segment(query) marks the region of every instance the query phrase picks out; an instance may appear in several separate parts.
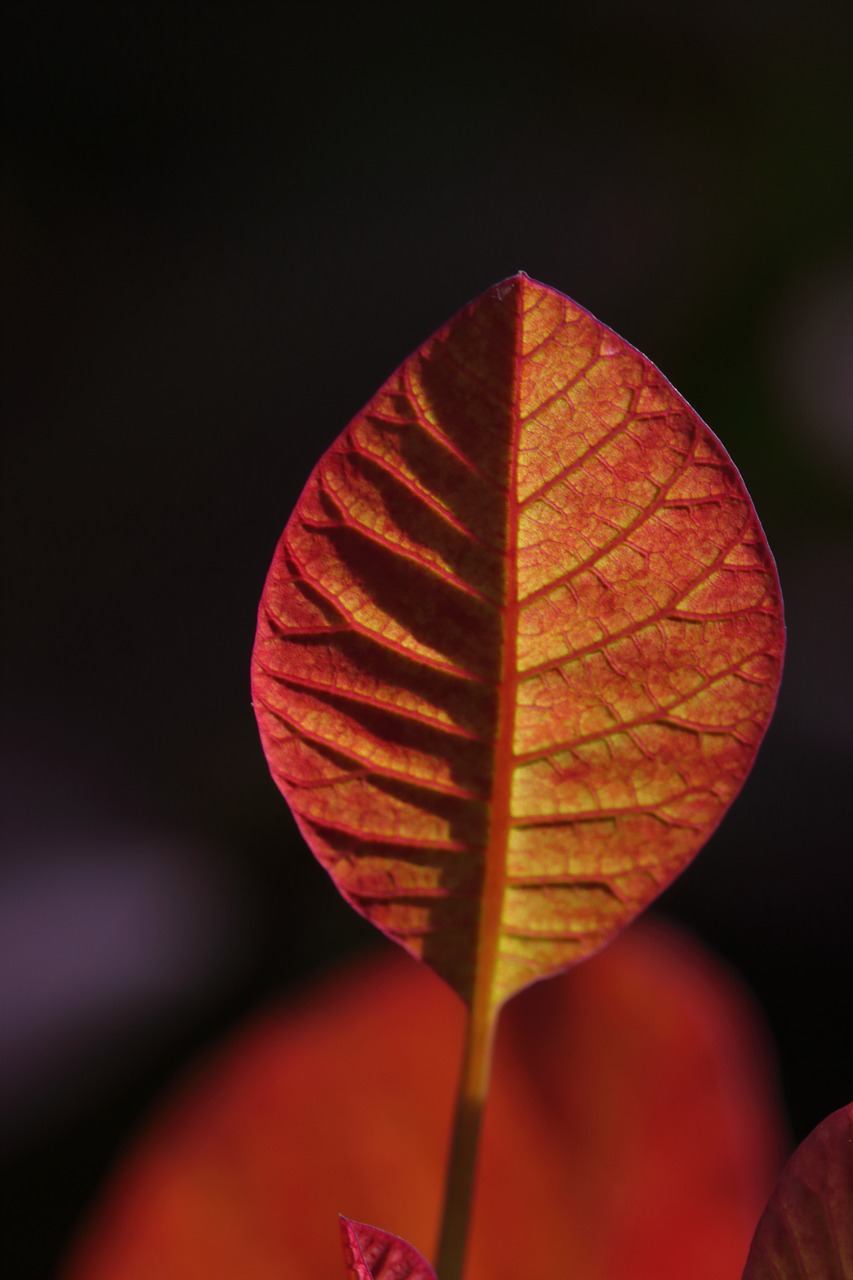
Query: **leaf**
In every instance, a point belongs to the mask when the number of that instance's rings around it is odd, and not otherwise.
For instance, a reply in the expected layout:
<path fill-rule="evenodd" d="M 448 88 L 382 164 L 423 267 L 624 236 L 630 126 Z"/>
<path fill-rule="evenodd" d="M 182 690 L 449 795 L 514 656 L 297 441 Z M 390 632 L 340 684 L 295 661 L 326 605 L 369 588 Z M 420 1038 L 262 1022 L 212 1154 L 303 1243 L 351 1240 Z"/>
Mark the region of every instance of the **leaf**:
<path fill-rule="evenodd" d="M 498 1027 L 492 1087 L 485 1120 L 467 1280 L 716 1280 L 740 1276 L 753 1231 L 783 1163 L 785 1139 L 771 1055 L 752 1005 L 730 972 L 674 929 L 642 919 L 592 960 L 526 992 L 503 1010 Z M 341 1248 L 335 1224 L 340 1209 L 360 1221 L 387 1222 L 425 1256 L 434 1246 L 447 1148 L 447 1118 L 456 1085 L 466 1011 L 450 990 L 423 966 L 394 953 L 347 965 L 314 984 L 299 1001 L 265 1012 L 184 1083 L 124 1157 L 61 1277 L 67 1280 L 342 1280 Z"/>
<path fill-rule="evenodd" d="M 466 999 L 494 1010 L 516 990 L 599 949 L 675 877 L 709 836 L 744 781 L 774 706 L 784 645 L 780 595 L 773 561 L 744 485 L 720 443 L 649 361 L 569 299 L 520 273 L 472 302 L 405 362 L 318 462 L 282 536 L 264 589 L 253 661 L 253 696 L 268 763 L 308 843 L 347 899 L 380 929 L 434 968 Z"/>
<path fill-rule="evenodd" d="M 354 1222 L 341 1215 L 340 1223 L 348 1274 L 352 1280 L 436 1280 L 435 1272 L 413 1247 L 398 1237 L 381 1229 Z"/>
<path fill-rule="evenodd" d="M 743 1280 L 853 1280 L 853 1103 L 827 1116 L 796 1150 L 784 1170 L 758 1225 L 743 1275 Z"/>

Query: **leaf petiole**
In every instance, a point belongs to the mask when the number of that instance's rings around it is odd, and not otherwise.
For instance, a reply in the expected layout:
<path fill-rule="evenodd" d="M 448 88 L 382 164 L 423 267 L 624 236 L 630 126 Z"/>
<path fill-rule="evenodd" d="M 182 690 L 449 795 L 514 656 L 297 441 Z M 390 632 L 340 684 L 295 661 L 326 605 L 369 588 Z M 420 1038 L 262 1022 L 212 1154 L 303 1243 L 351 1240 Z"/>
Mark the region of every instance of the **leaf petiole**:
<path fill-rule="evenodd" d="M 455 1111 L 436 1270 L 440 1280 L 463 1280 L 467 1246 L 473 1202 L 478 1150 L 483 1114 L 488 1091 L 494 1033 L 499 1010 L 491 1006 L 479 1011 L 476 1002 L 468 1017 L 464 1053 Z"/>

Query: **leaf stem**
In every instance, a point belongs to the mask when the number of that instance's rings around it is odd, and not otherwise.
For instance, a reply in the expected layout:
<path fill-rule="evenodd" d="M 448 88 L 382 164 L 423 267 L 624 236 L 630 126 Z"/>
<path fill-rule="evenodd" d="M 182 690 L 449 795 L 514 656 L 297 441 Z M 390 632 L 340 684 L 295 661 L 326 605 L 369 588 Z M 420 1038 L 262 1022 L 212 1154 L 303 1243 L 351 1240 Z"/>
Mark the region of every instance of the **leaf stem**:
<path fill-rule="evenodd" d="M 492 1008 L 479 1011 L 476 1002 L 468 1017 L 464 1054 L 457 1096 L 437 1263 L 438 1280 L 463 1280 L 466 1251 L 472 1209 L 480 1132 L 489 1081 L 494 1031 L 498 1012 Z"/>

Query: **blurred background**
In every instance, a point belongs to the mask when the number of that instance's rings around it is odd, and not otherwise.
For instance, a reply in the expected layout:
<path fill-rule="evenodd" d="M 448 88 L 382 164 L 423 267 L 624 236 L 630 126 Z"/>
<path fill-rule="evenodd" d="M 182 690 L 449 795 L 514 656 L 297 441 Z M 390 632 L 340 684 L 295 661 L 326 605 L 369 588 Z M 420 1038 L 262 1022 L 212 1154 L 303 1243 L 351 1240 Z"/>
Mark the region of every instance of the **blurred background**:
<path fill-rule="evenodd" d="M 3 21 L 4 618 L 4 836 L 0 886 L 0 1125 L 7 1177 L 4 1274 L 19 1280 L 50 1275 L 119 1154 L 180 1072 L 267 1002 L 373 940 L 314 863 L 266 772 L 250 704 L 247 674 L 258 598 L 277 537 L 314 461 L 400 361 L 468 299 L 520 268 L 575 298 L 652 358 L 721 437 L 743 473 L 777 558 L 789 617 L 789 654 L 779 709 L 749 783 L 717 835 L 658 908 L 705 939 L 752 987 L 773 1034 L 794 1139 L 853 1096 L 849 1017 L 853 867 L 847 794 L 853 764 L 853 31 L 847 2 L 727 0 L 709 6 L 612 0 L 606 6 L 530 2 L 507 17 L 470 5 L 314 7 L 304 14 L 275 4 L 11 5 Z"/>

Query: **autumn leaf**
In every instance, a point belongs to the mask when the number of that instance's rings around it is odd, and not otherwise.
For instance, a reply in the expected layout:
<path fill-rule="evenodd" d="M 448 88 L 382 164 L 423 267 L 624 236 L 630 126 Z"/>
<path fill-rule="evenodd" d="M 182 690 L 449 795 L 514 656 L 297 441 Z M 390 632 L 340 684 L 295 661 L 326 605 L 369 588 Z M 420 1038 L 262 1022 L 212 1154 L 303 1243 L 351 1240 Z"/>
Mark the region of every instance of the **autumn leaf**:
<path fill-rule="evenodd" d="M 785 1168 L 758 1225 L 742 1280 L 853 1280 L 853 1103 L 826 1117 L 795 1151 Z"/>
<path fill-rule="evenodd" d="M 345 1259 L 350 1280 L 436 1280 L 435 1272 L 414 1248 L 398 1237 L 381 1229 L 350 1221 L 342 1216 L 340 1220 Z"/>
<path fill-rule="evenodd" d="M 754 1229 L 784 1160 L 784 1134 L 770 1053 L 751 1003 L 731 974 L 677 931 L 642 920 L 592 960 L 528 991 L 507 1006 L 499 1024 L 467 1280 L 650 1280 L 723 1280 L 740 1275 Z M 432 1258 L 464 1020 L 462 1005 L 430 971 L 402 955 L 381 955 L 330 974 L 293 1003 L 260 1017 L 183 1084 L 122 1161 L 65 1269 L 61 1280 L 342 1280 L 338 1214 L 387 1226 Z"/>
<path fill-rule="evenodd" d="M 706 841 L 744 781 L 774 706 L 783 650 L 782 612 L 774 565 L 744 485 L 719 441 L 650 362 L 568 298 L 520 273 L 476 299 L 407 359 L 319 461 L 283 534 L 264 590 L 253 662 L 253 694 L 267 759 L 309 845 L 349 901 L 384 932 L 433 968 L 474 1006 L 474 1020 L 485 1027 L 510 994 L 597 951 L 670 882 Z"/>

